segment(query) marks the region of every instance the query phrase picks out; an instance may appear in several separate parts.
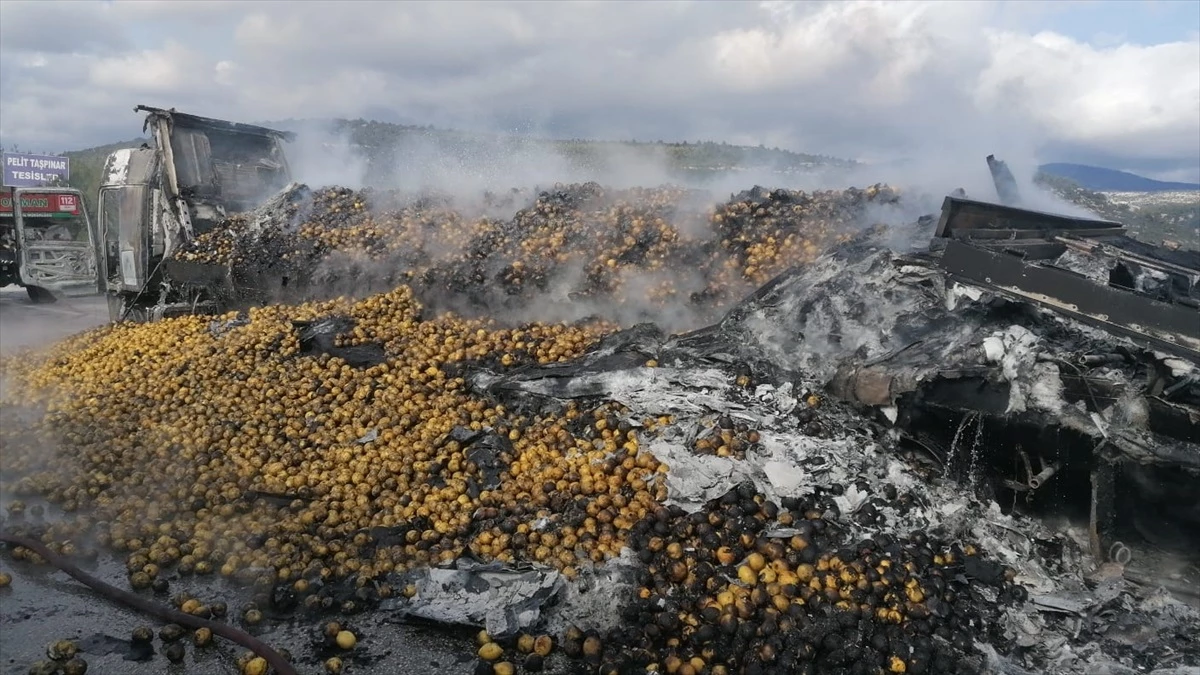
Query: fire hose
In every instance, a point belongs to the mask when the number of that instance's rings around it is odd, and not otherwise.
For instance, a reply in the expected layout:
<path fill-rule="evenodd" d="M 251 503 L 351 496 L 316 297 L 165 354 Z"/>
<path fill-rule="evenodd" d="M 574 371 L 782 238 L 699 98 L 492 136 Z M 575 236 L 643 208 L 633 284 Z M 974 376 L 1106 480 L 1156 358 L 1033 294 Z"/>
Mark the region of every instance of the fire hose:
<path fill-rule="evenodd" d="M 297 671 L 277 652 L 263 642 L 245 632 L 227 624 L 205 619 L 182 612 L 106 583 L 89 574 L 62 557 L 54 553 L 40 542 L 6 532 L 0 531 L 0 543 L 23 547 L 35 553 L 52 566 L 62 571 L 108 600 L 124 605 L 159 619 L 195 629 L 208 628 L 214 634 L 225 638 L 250 650 L 265 660 L 278 675 L 297 675 Z"/>

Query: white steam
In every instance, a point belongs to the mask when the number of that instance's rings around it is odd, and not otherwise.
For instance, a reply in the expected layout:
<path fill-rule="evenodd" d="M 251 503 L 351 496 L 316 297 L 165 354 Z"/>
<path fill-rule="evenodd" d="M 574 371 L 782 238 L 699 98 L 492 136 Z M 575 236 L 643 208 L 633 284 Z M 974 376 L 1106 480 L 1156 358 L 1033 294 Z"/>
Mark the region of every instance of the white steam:
<path fill-rule="evenodd" d="M 348 135 L 337 133 L 330 122 L 314 121 L 304 121 L 287 129 L 296 133 L 296 139 L 285 147 L 294 180 L 307 184 L 312 187 L 325 186 L 340 186 L 358 189 L 362 188 L 368 176 L 368 162 L 361 149 L 354 147 Z"/>
<path fill-rule="evenodd" d="M 679 185 L 705 190 L 720 201 L 732 194 L 756 185 L 777 188 L 813 190 L 847 187 L 844 170 L 820 166 L 783 171 L 767 166 L 694 167 L 671 157 L 674 147 L 663 144 L 558 140 L 506 134 L 462 133 L 409 127 L 396 134 L 395 128 L 387 130 L 386 147 L 367 148 L 365 143 L 355 143 L 352 123 L 340 125 L 329 121 L 307 121 L 280 125 L 299 136 L 287 149 L 294 179 L 312 186 L 375 187 L 410 193 L 438 193 L 458 199 L 475 199 L 485 192 L 501 193 L 514 189 L 549 189 L 558 184 L 596 182 L 610 189 Z"/>
<path fill-rule="evenodd" d="M 313 186 L 374 187 L 409 193 L 434 193 L 453 198 L 459 207 L 478 202 L 484 193 L 503 194 L 550 189 L 555 185 L 594 181 L 612 190 L 677 184 L 704 192 L 712 204 L 753 186 L 811 191 L 886 183 L 899 189 L 904 196 L 904 216 L 910 219 L 939 210 L 943 196 L 962 188 L 971 199 L 999 201 L 984 157 L 992 153 L 1007 163 L 1016 178 L 1025 208 L 1088 218 L 1096 215 L 1043 189 L 1033 182 L 1038 163 L 1033 141 L 1006 131 L 931 139 L 924 151 L 904 159 L 861 162 L 852 166 L 830 164 L 784 170 L 766 166 L 691 167 L 673 157 L 673 146 L 645 143 L 562 141 L 504 134 L 461 133 L 410 128 L 386 139 L 392 147 L 370 149 L 354 141 L 353 122 L 336 131 L 334 122 L 308 121 L 289 125 L 299 138 L 287 148 L 295 179 Z M 512 203 L 513 210 L 527 204 L 531 195 Z"/>
<path fill-rule="evenodd" d="M 356 122 L 305 122 L 289 126 L 299 137 L 288 149 L 294 179 L 314 187 L 377 188 L 398 193 L 400 205 L 420 194 L 445 199 L 443 211 L 436 208 L 418 218 L 434 226 L 404 225 L 421 240 L 421 249 L 436 265 L 461 265 L 462 238 L 444 238 L 441 234 L 482 216 L 506 221 L 533 202 L 539 192 L 570 184 L 597 182 L 609 191 L 605 199 L 638 199 L 615 191 L 671 184 L 692 188 L 695 192 L 677 202 L 666 217 L 683 240 L 706 241 L 718 236 L 709 219 L 712 207 L 755 185 L 811 192 L 884 183 L 899 189 L 899 201 L 867 201 L 842 228 L 847 233 L 875 225 L 889 226 L 882 242 L 900 252 L 926 248 L 933 231 L 928 220 L 919 227 L 921 216 L 936 216 L 946 195 L 960 189 L 974 200 L 999 202 L 985 157 L 991 153 L 1007 163 L 1017 181 L 1024 207 L 1066 215 L 1095 216 L 1039 188 L 1033 181 L 1037 166 L 1033 146 L 1002 133 L 948 139 L 945 149 L 932 142 L 927 152 L 903 161 L 830 164 L 784 170 L 771 167 L 687 167 L 678 146 L 641 143 L 552 141 L 525 136 L 472 134 Z M 693 293 L 705 290 L 705 276 L 697 269 L 623 270 L 612 298 L 577 293 L 586 285 L 582 259 L 576 258 L 558 263 L 534 301 L 503 309 L 507 321 L 571 321 L 599 315 L 625 325 L 651 320 L 670 332 L 696 328 L 714 317 L 688 301 Z M 319 275 L 340 292 L 359 295 L 406 283 L 403 270 L 411 268 L 404 255 L 374 262 L 355 255 L 334 256 L 323 263 Z M 471 314 L 479 311 L 478 302 L 426 287 L 424 296 L 439 308 Z M 599 237 L 608 224 L 603 203 L 583 206 L 575 214 Z M 513 261 L 508 255 L 490 256 L 480 273 L 493 283 Z M 674 289 L 668 298 L 649 299 L 664 288 Z"/>

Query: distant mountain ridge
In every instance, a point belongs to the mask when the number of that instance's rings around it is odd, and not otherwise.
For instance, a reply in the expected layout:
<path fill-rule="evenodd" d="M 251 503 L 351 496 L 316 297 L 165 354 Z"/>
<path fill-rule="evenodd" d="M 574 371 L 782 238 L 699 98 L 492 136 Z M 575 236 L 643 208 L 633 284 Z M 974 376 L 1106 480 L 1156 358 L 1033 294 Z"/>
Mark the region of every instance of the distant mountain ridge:
<path fill-rule="evenodd" d="M 412 152 L 426 157 L 430 151 L 469 162 L 499 155 L 536 151 L 550 152 L 572 165 L 588 167 L 603 164 L 614 147 L 623 148 L 633 156 L 656 157 L 665 161 L 668 169 L 680 172 L 719 172 L 739 167 L 763 167 L 778 171 L 807 171 L 817 167 L 853 168 L 858 162 L 829 156 L 797 152 L 775 147 L 738 145 L 721 142 L 606 141 L 582 139 L 555 139 L 519 134 L 503 134 L 388 123 L 369 120 L 331 119 L 292 119 L 256 122 L 262 126 L 304 134 L 319 130 L 329 133 L 362 151 L 369 163 L 387 167 Z"/>
<path fill-rule="evenodd" d="M 1105 192 L 1152 192 L 1200 190 L 1200 184 L 1191 183 L 1159 181 L 1127 172 L 1099 167 L 1069 163 L 1050 163 L 1039 166 L 1039 171 L 1049 174 L 1069 179 L 1089 190 Z"/>

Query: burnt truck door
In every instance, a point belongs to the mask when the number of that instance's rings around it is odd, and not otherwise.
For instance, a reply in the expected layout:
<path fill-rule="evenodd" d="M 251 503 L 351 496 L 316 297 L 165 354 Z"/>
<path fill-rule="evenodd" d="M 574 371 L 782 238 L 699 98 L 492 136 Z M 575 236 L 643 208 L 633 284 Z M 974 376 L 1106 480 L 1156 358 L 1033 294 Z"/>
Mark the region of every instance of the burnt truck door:
<path fill-rule="evenodd" d="M 109 155 L 102 170 L 104 178 L 98 194 L 98 224 L 100 256 L 103 280 L 107 293 L 111 319 L 115 321 L 124 318 L 126 306 L 147 292 L 155 265 L 155 256 L 163 253 L 163 225 L 160 221 L 161 209 L 154 208 L 160 203 L 159 177 L 157 173 L 160 166 L 154 149 L 144 147 L 118 149 Z"/>
<path fill-rule="evenodd" d="M 125 185 L 112 187 L 103 187 L 100 192 L 98 210 L 105 254 L 104 266 L 109 289 L 135 293 L 143 290 L 148 276 L 148 250 L 147 204 L 149 191 L 145 185 Z"/>
<path fill-rule="evenodd" d="M 99 194 L 98 217 L 103 249 L 103 272 L 107 288 L 111 320 L 121 320 L 123 312 L 123 298 L 142 293 L 146 287 L 150 273 L 149 264 L 151 229 L 149 204 L 151 191 L 146 185 L 121 185 L 102 187 Z"/>
<path fill-rule="evenodd" d="M 40 289 L 69 296 L 87 295 L 97 292 L 98 265 L 96 255 L 95 234 L 87 215 L 81 195 L 78 191 L 50 188 L 15 188 L 12 194 L 19 253 L 20 282 L 29 289 Z"/>

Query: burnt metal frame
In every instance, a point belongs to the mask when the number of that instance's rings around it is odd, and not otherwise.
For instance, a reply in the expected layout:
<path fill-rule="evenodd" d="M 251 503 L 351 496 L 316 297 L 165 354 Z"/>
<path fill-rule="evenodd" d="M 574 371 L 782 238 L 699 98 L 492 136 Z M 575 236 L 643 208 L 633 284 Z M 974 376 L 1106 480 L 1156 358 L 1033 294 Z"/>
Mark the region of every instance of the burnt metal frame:
<path fill-rule="evenodd" d="M 1005 239 L 1047 238 L 1056 234 L 1070 234 L 1078 236 L 1093 234 L 1116 235 L 1126 234 L 1125 228 L 1119 222 L 1068 216 L 947 196 L 944 200 L 934 239 L 992 238 Z"/>
<path fill-rule="evenodd" d="M 175 111 L 142 105 L 137 105 L 133 111 L 148 113 L 148 119 L 163 118 L 173 123 L 180 123 L 183 128 L 192 128 L 209 129 L 240 134 L 247 134 L 274 137 L 281 140 L 292 141 L 296 140 L 296 133 L 272 129 L 265 127 L 204 117 Z"/>
<path fill-rule="evenodd" d="M 1033 261 L 1049 262 L 1069 248 L 1084 254 L 1137 263 L 1164 273 L 1194 279 L 1200 271 L 1136 253 L 1093 238 L 1121 237 L 1126 231 L 1120 223 L 1057 215 L 947 196 L 930 250 L 941 250 L 939 265 L 953 281 L 987 289 L 1016 301 L 1030 303 L 1143 344 L 1200 364 L 1200 315 L 1191 303 L 1164 302 L 1087 278 L 1071 271 Z M 1113 559 L 1124 563 L 1114 551 L 1125 548 L 1115 540 L 1115 495 L 1119 460 L 1106 438 L 1092 452 L 1091 488 L 1088 539 L 1092 555 L 1098 562 Z M 988 157 L 998 191 L 1004 197 L 998 168 Z"/>
<path fill-rule="evenodd" d="M 948 242 L 940 264 L 952 279 L 970 285 L 983 287 L 1015 300 L 1032 303 L 1088 324 L 1126 337 L 1148 348 L 1162 350 L 1194 362 L 1200 362 L 1200 317 L 1194 309 L 1182 305 L 1166 303 L 1139 296 L 1131 292 L 1100 284 L 1073 272 L 1052 267 L 1029 264 L 1014 255 L 995 252 L 953 239 Z"/>

